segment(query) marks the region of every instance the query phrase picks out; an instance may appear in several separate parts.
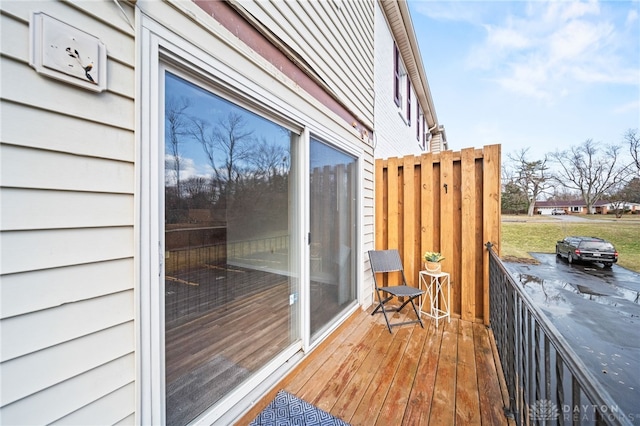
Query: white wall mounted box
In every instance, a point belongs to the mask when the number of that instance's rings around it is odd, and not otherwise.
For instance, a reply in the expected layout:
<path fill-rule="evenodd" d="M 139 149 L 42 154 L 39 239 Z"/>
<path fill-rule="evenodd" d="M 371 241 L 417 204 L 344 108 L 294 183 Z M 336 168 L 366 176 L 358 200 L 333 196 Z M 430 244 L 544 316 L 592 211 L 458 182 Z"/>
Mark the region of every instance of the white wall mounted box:
<path fill-rule="evenodd" d="M 106 73 L 107 63 L 106 46 L 96 37 L 41 12 L 34 12 L 31 17 L 30 24 L 30 65 L 40 74 L 96 92 L 101 92 L 106 90 L 107 77 Z"/>

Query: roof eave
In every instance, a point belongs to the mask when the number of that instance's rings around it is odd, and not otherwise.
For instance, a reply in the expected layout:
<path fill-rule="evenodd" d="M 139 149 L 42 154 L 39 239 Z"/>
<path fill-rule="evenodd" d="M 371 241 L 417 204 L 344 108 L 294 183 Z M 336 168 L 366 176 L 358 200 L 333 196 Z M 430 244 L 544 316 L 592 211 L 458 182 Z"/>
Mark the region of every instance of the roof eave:
<path fill-rule="evenodd" d="M 404 64 L 424 113 L 429 128 L 434 128 L 433 133 L 438 133 L 439 125 L 431 93 L 423 63 L 419 46 L 415 33 L 409 10 L 408 3 L 404 0 L 378 0 L 381 8 L 386 17 L 399 50 Z"/>

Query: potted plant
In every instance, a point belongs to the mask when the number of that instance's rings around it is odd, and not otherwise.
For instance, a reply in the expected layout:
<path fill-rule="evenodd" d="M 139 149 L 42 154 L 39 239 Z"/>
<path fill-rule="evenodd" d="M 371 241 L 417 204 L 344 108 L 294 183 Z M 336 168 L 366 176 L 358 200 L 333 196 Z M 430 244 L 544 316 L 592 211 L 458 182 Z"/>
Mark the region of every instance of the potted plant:
<path fill-rule="evenodd" d="M 425 267 L 428 272 L 440 272 L 441 268 L 440 262 L 445 259 L 441 253 L 437 252 L 425 252 L 423 256 L 425 263 Z"/>

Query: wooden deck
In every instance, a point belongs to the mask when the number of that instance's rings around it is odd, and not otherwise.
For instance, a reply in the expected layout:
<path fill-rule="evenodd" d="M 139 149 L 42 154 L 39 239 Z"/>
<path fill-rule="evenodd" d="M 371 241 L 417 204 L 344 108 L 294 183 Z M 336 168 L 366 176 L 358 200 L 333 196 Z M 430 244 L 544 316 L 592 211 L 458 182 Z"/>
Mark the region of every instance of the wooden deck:
<path fill-rule="evenodd" d="M 453 318 L 450 323 L 441 320 L 437 329 L 434 321 L 423 317 L 425 328 L 421 329 L 420 324 L 396 327 L 390 335 L 381 315 L 371 316 L 368 312 L 358 311 L 348 320 L 236 423 L 245 426 L 272 400 L 279 389 L 284 389 L 353 425 L 504 425 L 512 422 L 507 420 L 503 411 L 507 398 L 491 331 L 483 325 Z M 401 320 L 396 313 L 394 321 Z"/>

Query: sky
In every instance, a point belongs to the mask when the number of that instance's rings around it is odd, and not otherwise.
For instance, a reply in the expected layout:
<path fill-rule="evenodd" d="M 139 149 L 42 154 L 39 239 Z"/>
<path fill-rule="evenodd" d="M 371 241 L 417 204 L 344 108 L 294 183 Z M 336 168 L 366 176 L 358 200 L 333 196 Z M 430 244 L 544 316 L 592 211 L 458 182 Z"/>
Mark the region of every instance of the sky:
<path fill-rule="evenodd" d="M 528 149 L 527 160 L 541 160 L 546 154 L 570 149 L 589 139 L 606 144 L 624 144 L 624 134 L 630 129 L 640 129 L 640 1 L 485 1 L 477 0 L 457 1 L 407 0 L 439 123 L 444 125 L 450 149 L 456 150 L 493 144 L 501 144 L 503 157 Z"/>

